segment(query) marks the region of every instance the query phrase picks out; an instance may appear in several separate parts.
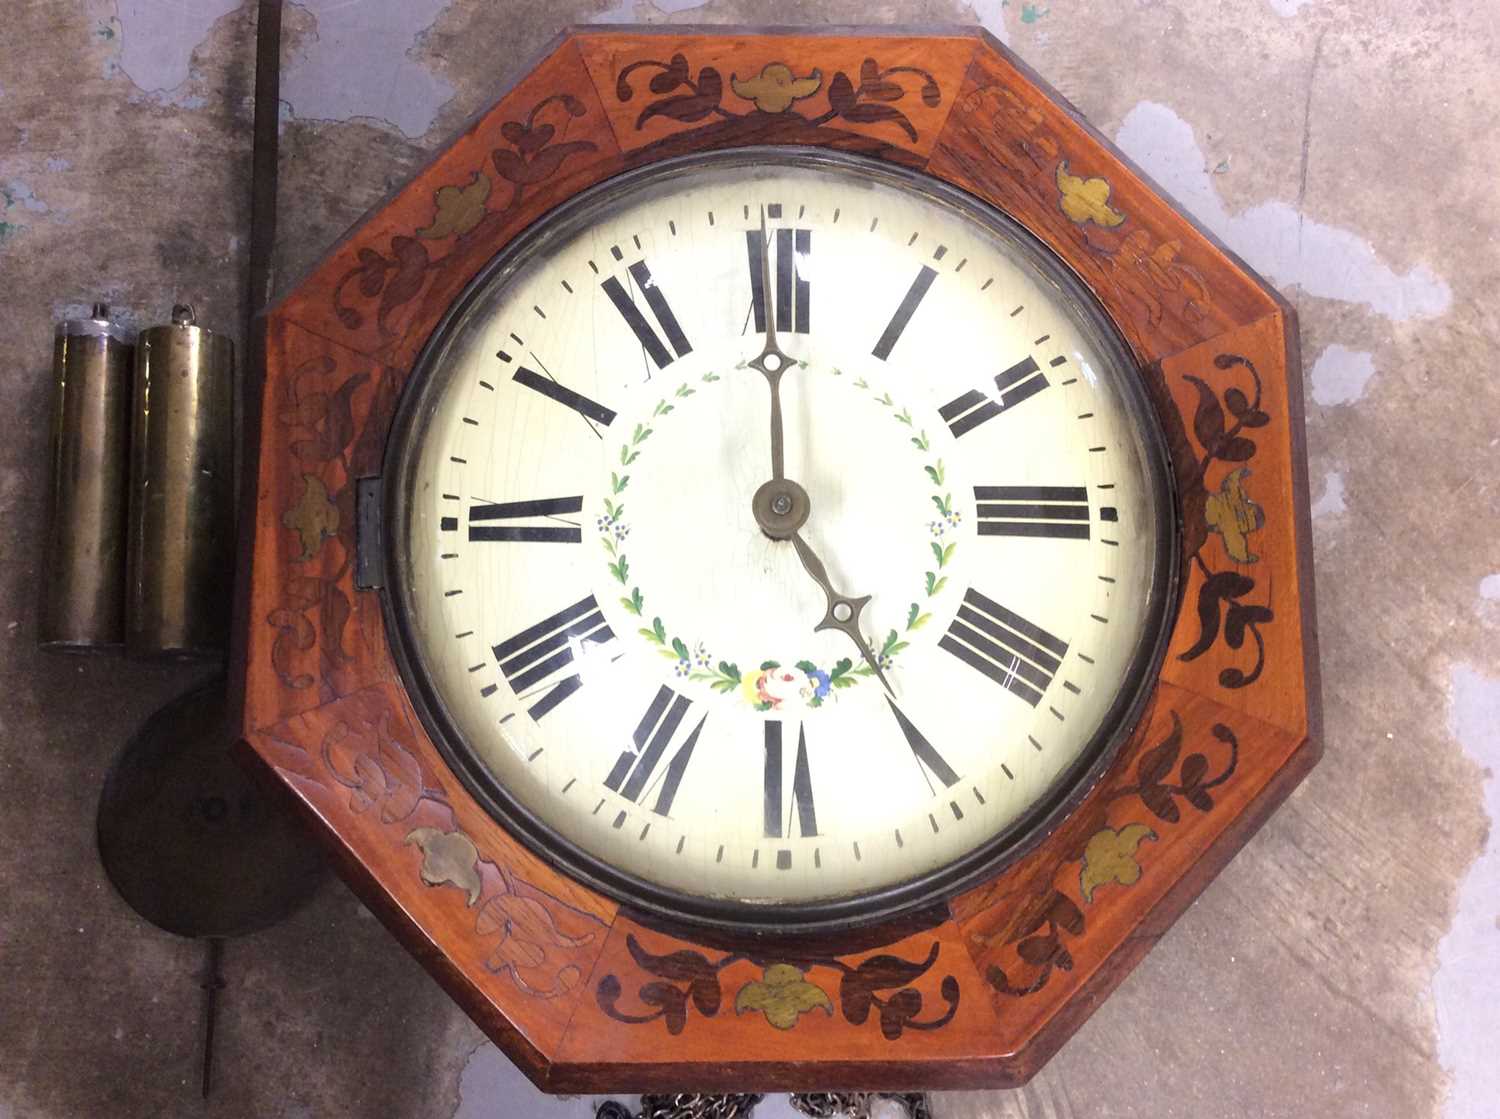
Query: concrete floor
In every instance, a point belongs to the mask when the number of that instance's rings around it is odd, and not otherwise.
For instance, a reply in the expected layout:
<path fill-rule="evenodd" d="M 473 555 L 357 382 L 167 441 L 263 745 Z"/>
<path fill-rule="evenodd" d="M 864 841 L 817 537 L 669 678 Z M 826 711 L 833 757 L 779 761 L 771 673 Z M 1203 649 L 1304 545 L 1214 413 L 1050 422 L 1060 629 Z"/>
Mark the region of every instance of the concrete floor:
<path fill-rule="evenodd" d="M 429 153 L 563 23 L 600 18 L 713 22 L 985 22 L 1183 203 L 1299 305 L 1303 335 L 1327 730 L 1323 765 L 1037 1079 L 1023 1091 L 939 1096 L 935 1113 L 953 1117 L 1299 1116 L 1494 1117 L 1500 1095 L 1500 849 L 1487 825 L 1500 811 L 1500 378 L 1496 378 L 1500 140 L 1491 120 L 1500 98 L 1500 7 L 1487 0 L 1038 0 L 774 0 L 658 0 L 314 0 L 288 9 L 279 275 L 284 284 Z M 216 1094 L 201 1106 L 195 1079 L 202 948 L 144 927 L 104 883 L 92 846 L 95 793 L 124 732 L 191 680 L 188 671 L 42 657 L 33 645 L 51 321 L 104 296 L 144 324 L 189 298 L 205 323 L 237 332 L 246 216 L 254 5 L 231 0 L 10 0 L 0 52 L 0 378 L 0 681 L 0 1119 L 179 1115 L 448 1117 L 586 1115 L 587 1107 L 539 1098 L 340 884 L 332 882 L 291 922 L 228 947 Z"/>

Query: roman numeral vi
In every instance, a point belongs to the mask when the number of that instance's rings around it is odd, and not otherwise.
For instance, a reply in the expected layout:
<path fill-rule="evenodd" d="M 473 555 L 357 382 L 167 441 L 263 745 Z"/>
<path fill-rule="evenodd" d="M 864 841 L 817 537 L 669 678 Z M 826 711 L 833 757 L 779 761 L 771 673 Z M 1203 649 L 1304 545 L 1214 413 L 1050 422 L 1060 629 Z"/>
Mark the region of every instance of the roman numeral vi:
<path fill-rule="evenodd" d="M 766 838 L 779 838 L 790 835 L 791 826 L 790 814 L 783 827 L 783 724 L 778 720 L 767 720 L 764 726 L 764 830 Z M 791 810 L 796 812 L 798 833 L 804 837 L 817 836 L 817 828 L 804 728 L 799 725 L 798 742 L 791 786 Z"/>

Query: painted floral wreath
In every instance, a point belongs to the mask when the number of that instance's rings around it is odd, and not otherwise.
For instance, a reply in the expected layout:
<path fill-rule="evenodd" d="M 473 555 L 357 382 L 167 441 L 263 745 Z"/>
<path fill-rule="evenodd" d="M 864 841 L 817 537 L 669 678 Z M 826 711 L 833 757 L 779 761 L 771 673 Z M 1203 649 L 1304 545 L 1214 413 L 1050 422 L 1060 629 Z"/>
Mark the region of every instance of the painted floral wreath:
<path fill-rule="evenodd" d="M 738 694 L 757 711 L 778 710 L 799 704 L 818 708 L 837 692 L 875 675 L 869 664 L 846 657 L 826 666 L 804 659 L 787 666 L 775 660 L 761 660 L 755 669 L 742 671 L 737 662 L 714 658 L 704 641 L 687 641 L 671 632 L 660 616 L 655 616 L 637 632 L 673 662 L 676 677 L 704 683 L 722 694 Z M 630 530 L 622 497 L 630 482 L 629 468 L 635 463 L 657 424 L 699 390 L 684 382 L 669 396 L 658 401 L 648 419 L 636 424 L 630 438 L 619 448 L 619 469 L 610 475 L 610 496 L 605 497 L 596 525 L 611 577 L 629 592 L 618 600 L 626 611 L 645 620 L 645 595 L 631 583 L 631 570 L 625 549 Z M 890 629 L 882 641 L 866 637 L 883 671 L 890 670 L 909 643 L 908 637 L 930 620 L 931 614 L 922 610 L 923 602 L 941 593 L 948 581 L 943 572 L 952 561 L 958 541 L 944 538 L 961 523 L 961 514 L 953 509 L 951 493 L 945 492 L 945 466 L 939 457 L 922 466 L 936 492 L 929 496 L 938 514 L 928 525 L 935 570 L 926 571 L 923 600 L 911 602 L 904 627 Z M 851 381 L 855 388 L 870 393 L 877 404 L 889 409 L 894 420 L 911 430 L 910 442 L 925 459 L 932 453 L 926 431 L 916 429 L 908 408 L 899 409 L 887 392 L 877 396 L 863 377 Z M 710 384 L 722 378 L 710 371 L 699 380 Z M 830 375 L 842 377 L 842 372 L 834 367 Z"/>

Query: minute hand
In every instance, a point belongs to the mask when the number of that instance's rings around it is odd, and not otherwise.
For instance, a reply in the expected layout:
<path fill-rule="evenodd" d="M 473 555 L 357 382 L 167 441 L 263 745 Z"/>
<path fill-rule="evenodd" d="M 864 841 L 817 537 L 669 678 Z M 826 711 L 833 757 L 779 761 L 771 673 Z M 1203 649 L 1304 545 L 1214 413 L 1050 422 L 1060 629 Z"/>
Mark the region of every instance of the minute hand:
<path fill-rule="evenodd" d="M 814 627 L 814 632 L 829 629 L 836 629 L 846 634 L 856 645 L 861 655 L 889 694 L 895 694 L 879 665 L 878 659 L 862 635 L 860 628 L 861 613 L 871 596 L 853 598 L 842 595 L 833 587 L 823 563 L 799 533 L 794 533 L 791 537 L 800 560 L 809 574 L 824 592 L 827 600 L 824 618 Z"/>

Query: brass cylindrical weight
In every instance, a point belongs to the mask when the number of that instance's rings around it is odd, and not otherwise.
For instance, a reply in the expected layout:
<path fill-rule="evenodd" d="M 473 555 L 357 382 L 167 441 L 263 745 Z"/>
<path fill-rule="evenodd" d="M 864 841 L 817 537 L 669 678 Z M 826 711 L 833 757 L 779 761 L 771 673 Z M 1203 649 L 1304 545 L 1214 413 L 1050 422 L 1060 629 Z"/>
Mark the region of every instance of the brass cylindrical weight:
<path fill-rule="evenodd" d="M 53 365 L 54 396 L 50 435 L 51 507 L 43 554 L 44 584 L 38 627 L 38 643 L 45 651 L 92 652 L 118 648 L 124 637 L 126 525 L 132 348 L 127 330 L 111 321 L 107 305 L 95 303 L 91 318 L 63 321 L 56 326 Z"/>
<path fill-rule="evenodd" d="M 134 658 L 222 657 L 228 640 L 234 559 L 233 460 L 233 344 L 228 338 L 196 325 L 191 307 L 177 306 L 171 324 L 142 330 L 137 340 L 132 417 L 126 628 L 126 652 Z"/>

